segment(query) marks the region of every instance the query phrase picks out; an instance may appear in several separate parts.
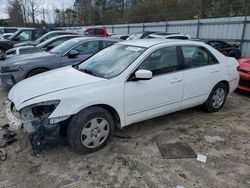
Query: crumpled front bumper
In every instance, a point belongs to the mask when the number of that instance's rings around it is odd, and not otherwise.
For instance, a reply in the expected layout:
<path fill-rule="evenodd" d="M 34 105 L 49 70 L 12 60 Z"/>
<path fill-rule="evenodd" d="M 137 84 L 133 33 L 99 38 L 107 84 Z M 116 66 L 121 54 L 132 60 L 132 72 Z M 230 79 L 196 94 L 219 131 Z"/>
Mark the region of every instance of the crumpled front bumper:
<path fill-rule="evenodd" d="M 6 103 L 6 115 L 9 121 L 10 128 L 13 129 L 17 130 L 22 128 L 23 127 L 29 138 L 32 148 L 31 154 L 33 155 L 37 155 L 38 154 L 42 151 L 44 147 L 48 147 L 55 146 L 58 144 L 60 136 L 60 128 L 59 123 L 50 124 L 49 120 L 48 118 L 44 118 L 38 119 L 40 118 L 34 118 L 30 120 L 22 120 L 15 116 L 13 112 L 15 109 L 14 105 L 12 101 L 8 100 Z"/>
<path fill-rule="evenodd" d="M 17 130 L 22 128 L 22 121 L 13 114 L 14 106 L 14 104 L 9 100 L 7 100 L 6 103 L 6 115 L 9 121 L 9 125 L 11 129 L 13 129 Z"/>

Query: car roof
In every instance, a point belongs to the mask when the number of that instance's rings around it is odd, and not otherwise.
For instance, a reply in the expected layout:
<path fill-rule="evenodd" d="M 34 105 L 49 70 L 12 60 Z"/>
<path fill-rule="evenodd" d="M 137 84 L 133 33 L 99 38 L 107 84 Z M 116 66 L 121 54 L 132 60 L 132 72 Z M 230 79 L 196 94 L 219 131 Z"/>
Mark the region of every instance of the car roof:
<path fill-rule="evenodd" d="M 188 37 L 188 38 L 191 36 L 184 34 L 159 34 L 155 33 L 157 34 L 150 34 L 149 36 L 157 38 L 161 38 L 164 39 L 170 37 Z"/>
<path fill-rule="evenodd" d="M 59 33 L 76 33 L 77 35 L 77 32 L 72 31 L 60 30 L 56 30 L 54 31 L 50 31 L 46 34 Z"/>
<path fill-rule="evenodd" d="M 118 42 L 122 40 L 114 38 L 108 37 L 109 38 L 103 37 L 88 37 L 82 36 L 84 37 L 79 37 L 71 39 L 72 40 L 79 41 L 79 42 L 83 41 L 92 40 L 96 40 L 109 41 L 113 41 Z"/>
<path fill-rule="evenodd" d="M 162 44 L 174 44 L 178 43 L 185 44 L 196 44 L 200 45 L 201 44 L 205 44 L 201 42 L 192 41 L 188 40 L 170 39 L 139 39 L 137 40 L 130 40 L 121 42 L 118 44 L 133 46 L 149 48 L 155 45 Z"/>

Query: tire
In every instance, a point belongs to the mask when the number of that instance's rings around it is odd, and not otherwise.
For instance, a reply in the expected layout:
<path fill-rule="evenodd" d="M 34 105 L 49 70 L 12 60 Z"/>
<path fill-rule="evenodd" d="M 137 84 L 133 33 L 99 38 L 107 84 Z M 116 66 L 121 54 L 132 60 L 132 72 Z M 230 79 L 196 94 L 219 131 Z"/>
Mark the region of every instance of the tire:
<path fill-rule="evenodd" d="M 220 82 L 214 87 L 209 96 L 206 102 L 202 106 L 204 110 L 211 113 L 216 112 L 217 112 L 224 106 L 226 99 L 228 93 L 227 88 L 224 84 Z"/>
<path fill-rule="evenodd" d="M 1 48 L 0 49 L 0 60 L 4 60 L 5 51 L 7 51 L 5 49 Z"/>
<path fill-rule="evenodd" d="M 111 114 L 105 109 L 100 107 L 92 107 L 81 111 L 72 118 L 70 122 L 68 127 L 67 132 L 68 141 L 73 150 L 79 153 L 85 154 L 95 152 L 99 150 L 105 146 L 110 139 L 113 133 L 114 129 L 114 121 Z"/>
<path fill-rule="evenodd" d="M 26 77 L 27 78 L 34 76 L 38 74 L 43 73 L 49 70 L 45 69 L 46 68 L 36 68 L 38 69 L 34 69 L 29 72 Z"/>

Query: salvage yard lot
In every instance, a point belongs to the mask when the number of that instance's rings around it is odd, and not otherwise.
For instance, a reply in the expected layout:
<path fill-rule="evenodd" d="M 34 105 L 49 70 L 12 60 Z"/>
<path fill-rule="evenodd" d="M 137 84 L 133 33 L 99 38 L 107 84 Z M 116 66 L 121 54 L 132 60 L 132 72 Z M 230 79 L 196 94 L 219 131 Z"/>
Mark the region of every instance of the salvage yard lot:
<path fill-rule="evenodd" d="M 65 138 L 62 139 L 61 143 L 57 148 L 46 150 L 38 157 L 29 156 L 30 148 L 25 137 L 21 131 L 18 135 L 18 142 L 11 145 L 6 148 L 8 155 L 6 161 L 0 161 L 0 187 L 117 187 L 176 187 L 178 184 L 186 187 L 242 187 L 250 187 L 250 95 L 234 93 L 229 96 L 224 108 L 220 112 L 211 114 L 203 112 L 196 108 L 194 108 L 146 121 L 126 127 L 121 131 L 117 131 L 111 141 L 105 148 L 95 153 L 87 155 L 79 155 L 71 151 Z M 206 163 L 199 162 L 195 158 L 189 159 L 163 159 L 157 147 L 157 143 L 163 144 L 176 142 L 179 141 L 188 143 L 195 152 L 203 154 L 208 157 Z M 0 87 L 0 125 L 8 123 L 5 116 L 5 103 L 7 92 L 5 89 Z M 218 136 L 225 141 L 220 141 L 210 142 L 206 141 L 205 136 Z"/>

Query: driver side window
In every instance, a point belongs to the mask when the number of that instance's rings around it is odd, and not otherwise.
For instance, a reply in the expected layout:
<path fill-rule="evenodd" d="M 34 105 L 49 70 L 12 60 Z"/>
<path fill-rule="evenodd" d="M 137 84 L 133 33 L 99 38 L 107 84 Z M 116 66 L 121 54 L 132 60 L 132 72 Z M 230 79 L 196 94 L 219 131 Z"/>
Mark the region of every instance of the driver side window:
<path fill-rule="evenodd" d="M 138 70 L 143 69 L 152 71 L 152 72 L 154 76 L 177 71 L 179 67 L 178 60 L 177 51 L 176 47 L 165 47 L 160 49 L 159 49 L 149 55 L 144 61 L 137 69 Z"/>
<path fill-rule="evenodd" d="M 89 42 L 85 42 L 81 44 L 74 48 L 74 50 L 78 51 L 81 54 L 93 54 L 97 52 L 98 52 L 99 48 L 99 41 L 87 41 Z"/>

